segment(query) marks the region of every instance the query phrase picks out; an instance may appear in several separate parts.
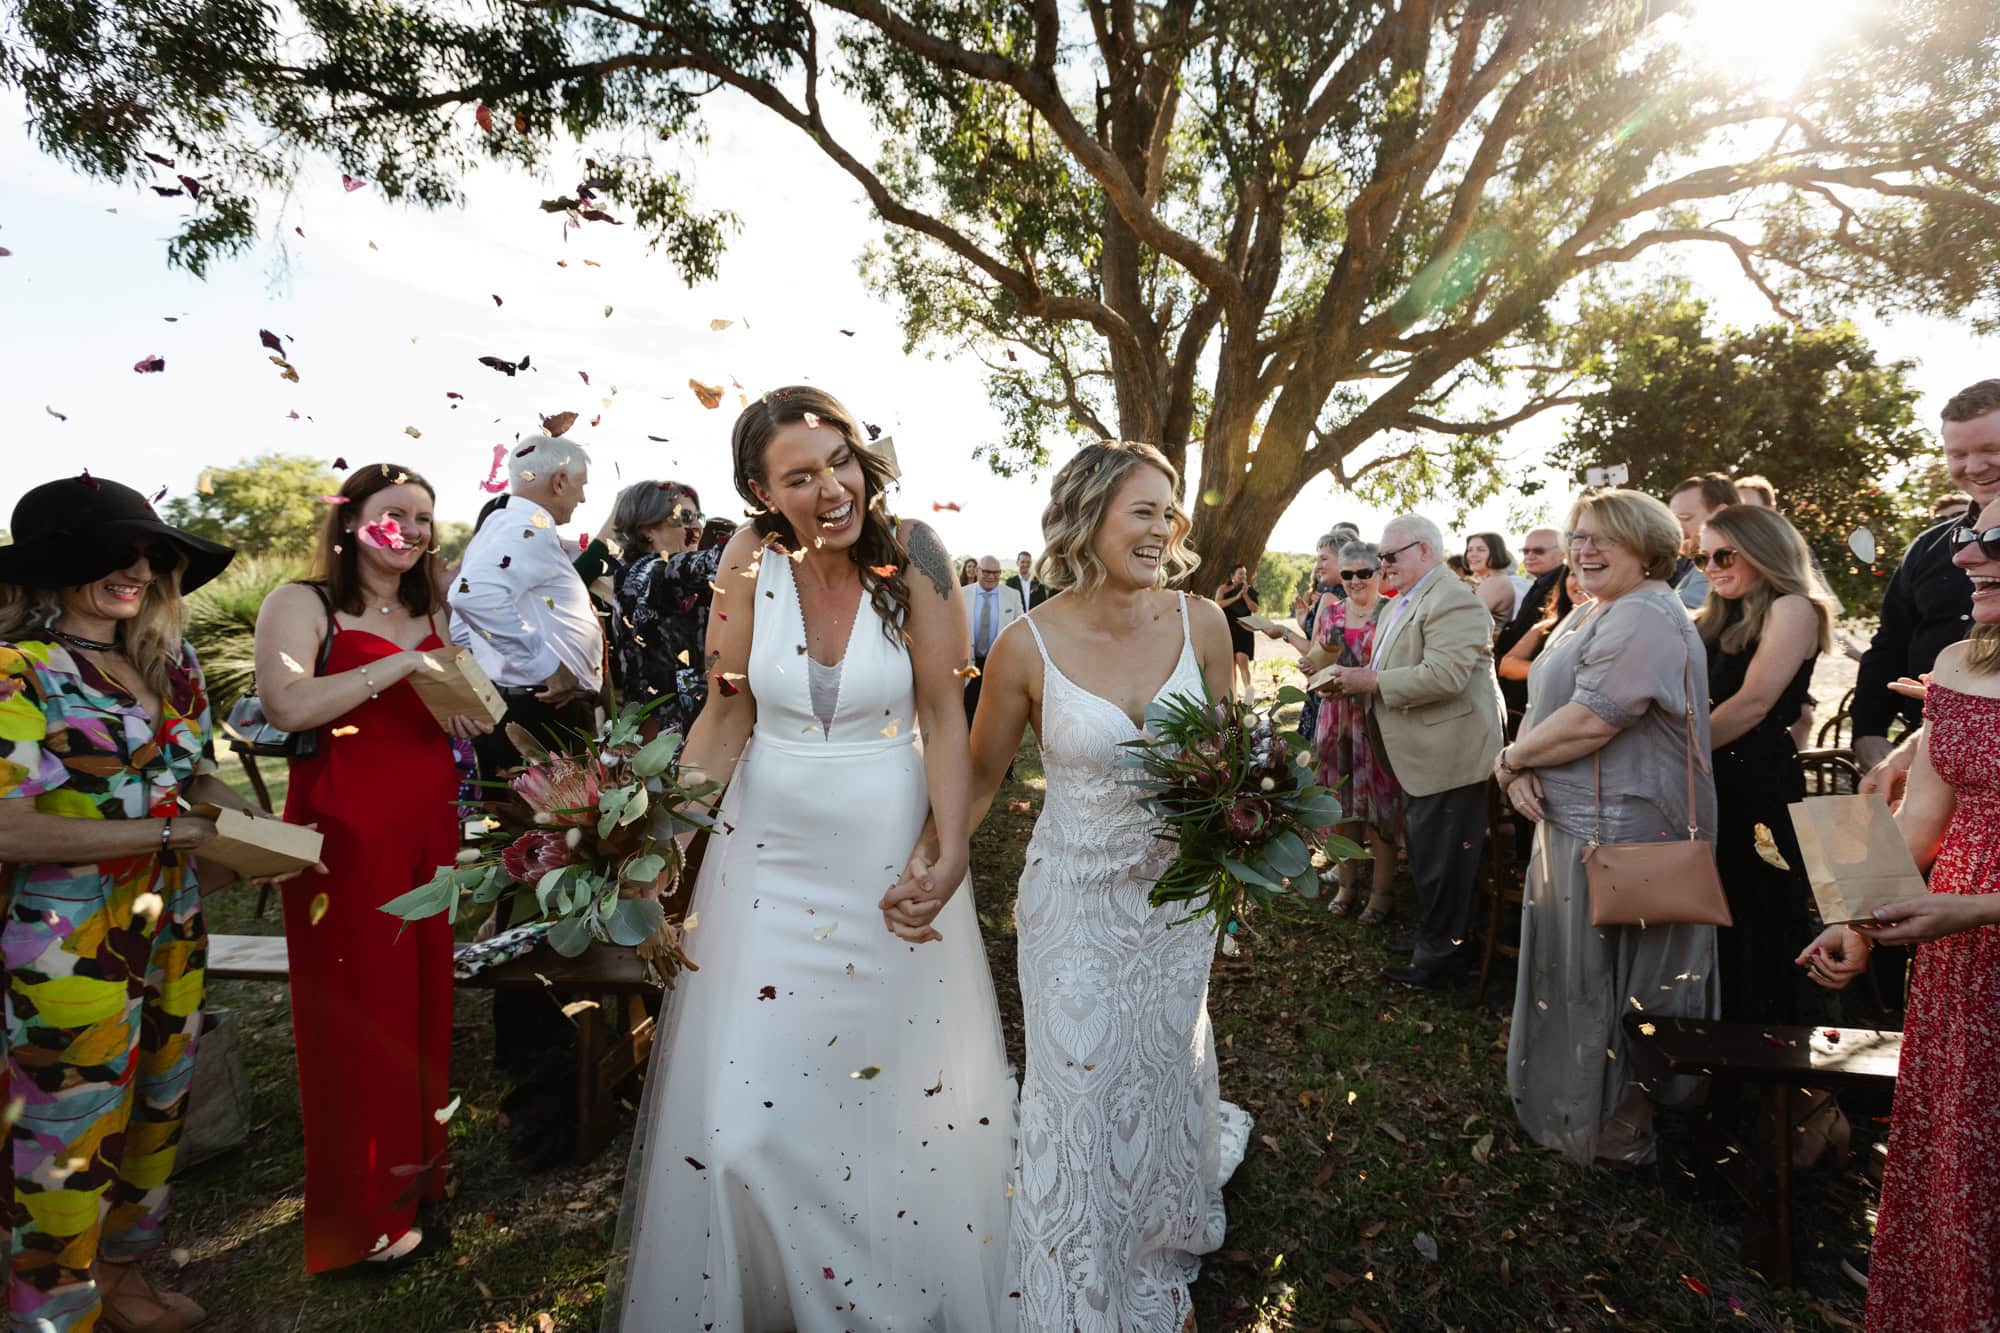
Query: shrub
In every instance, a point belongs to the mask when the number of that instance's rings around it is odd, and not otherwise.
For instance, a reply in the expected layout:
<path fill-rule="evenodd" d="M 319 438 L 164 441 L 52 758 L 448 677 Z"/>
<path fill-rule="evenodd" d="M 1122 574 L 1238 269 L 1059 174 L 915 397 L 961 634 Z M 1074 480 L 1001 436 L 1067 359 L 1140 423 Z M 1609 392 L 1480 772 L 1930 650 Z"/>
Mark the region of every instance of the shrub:
<path fill-rule="evenodd" d="M 221 576 L 190 594 L 187 637 L 199 656 L 208 684 L 211 706 L 218 725 L 239 698 L 255 692 L 254 633 L 259 610 L 265 597 L 279 585 L 305 577 L 307 569 L 301 561 L 272 556 L 253 556 L 236 558 Z"/>

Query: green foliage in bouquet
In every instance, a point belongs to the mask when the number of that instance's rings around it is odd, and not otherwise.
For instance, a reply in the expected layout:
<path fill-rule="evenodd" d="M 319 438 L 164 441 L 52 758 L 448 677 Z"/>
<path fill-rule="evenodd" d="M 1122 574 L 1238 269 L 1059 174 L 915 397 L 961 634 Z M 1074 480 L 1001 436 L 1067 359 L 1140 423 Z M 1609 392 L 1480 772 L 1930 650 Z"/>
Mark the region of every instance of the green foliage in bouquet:
<path fill-rule="evenodd" d="M 1343 808 L 1335 791 L 1309 782 L 1310 743 L 1301 733 L 1281 734 L 1272 715 L 1277 707 L 1304 701 L 1303 691 L 1290 686 L 1279 691 L 1271 712 L 1262 712 L 1241 701 L 1177 693 L 1148 706 L 1146 736 L 1125 744 L 1140 775 L 1127 780 L 1141 792 L 1141 805 L 1162 820 L 1161 839 L 1177 842 L 1178 855 L 1156 883 L 1149 898 L 1154 905 L 1185 904 L 1188 912 L 1175 925 L 1210 916 L 1220 937 L 1251 906 L 1276 906 L 1283 898 L 1314 899 L 1319 887 L 1311 856 L 1316 845 L 1336 860 L 1364 857 L 1364 850 L 1349 839 L 1321 831 L 1343 819 Z"/>
<path fill-rule="evenodd" d="M 666 981 L 687 961 L 680 951 L 679 923 L 667 920 L 660 902 L 685 869 L 676 834 L 713 827 L 713 804 L 721 788 L 710 780 L 683 785 L 671 768 L 683 738 L 668 730 L 647 741 L 642 725 L 657 701 L 628 704 L 595 737 L 581 736 L 579 753 L 549 753 L 517 726 L 508 728 L 528 765 L 508 781 L 481 784 L 510 794 L 480 803 L 486 815 L 467 825 L 468 841 L 454 865 L 440 866 L 431 881 L 383 905 L 382 911 L 411 921 L 443 913 L 455 921 L 461 902 L 493 903 L 512 893 L 533 907 L 513 913 L 515 923 L 549 920 L 548 942 L 562 956 L 577 956 L 594 941 L 639 948 Z"/>

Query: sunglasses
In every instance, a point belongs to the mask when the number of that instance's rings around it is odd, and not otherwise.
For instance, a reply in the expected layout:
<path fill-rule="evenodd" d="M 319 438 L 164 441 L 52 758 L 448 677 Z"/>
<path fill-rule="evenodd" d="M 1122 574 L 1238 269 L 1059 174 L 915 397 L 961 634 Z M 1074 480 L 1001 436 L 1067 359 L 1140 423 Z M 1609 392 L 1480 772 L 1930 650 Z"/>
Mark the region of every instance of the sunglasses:
<path fill-rule="evenodd" d="M 1555 548 L 1539 545 L 1529 545 L 1521 548 L 1524 554 L 1539 555 L 1553 553 Z"/>
<path fill-rule="evenodd" d="M 1395 564 L 1400 553 L 1411 549 L 1418 545 L 1423 544 L 1420 539 L 1380 553 L 1381 564 L 1386 566 Z"/>
<path fill-rule="evenodd" d="M 1377 572 L 1375 569 L 1354 569 L 1341 571 L 1341 578 L 1345 581 L 1363 581 L 1375 577 Z"/>
<path fill-rule="evenodd" d="M 1696 569 L 1706 570 L 1712 566 L 1722 571 L 1732 568 L 1738 557 L 1738 552 L 1731 548 L 1719 548 L 1712 553 L 1699 551 L 1693 552 L 1689 557 Z M 1996 533 L 2000 533 L 2000 529 L 1996 529 Z"/>
<path fill-rule="evenodd" d="M 1954 530 L 1949 540 L 1954 555 L 1968 546 L 1977 545 L 1982 555 L 1989 560 L 2000 561 L 2000 525 L 1980 531 L 1967 525 Z"/>
<path fill-rule="evenodd" d="M 154 573 L 166 573 L 175 569 L 179 562 L 179 554 L 175 547 L 165 541 L 136 544 L 128 553 L 125 567 L 129 567 L 143 557 Z"/>

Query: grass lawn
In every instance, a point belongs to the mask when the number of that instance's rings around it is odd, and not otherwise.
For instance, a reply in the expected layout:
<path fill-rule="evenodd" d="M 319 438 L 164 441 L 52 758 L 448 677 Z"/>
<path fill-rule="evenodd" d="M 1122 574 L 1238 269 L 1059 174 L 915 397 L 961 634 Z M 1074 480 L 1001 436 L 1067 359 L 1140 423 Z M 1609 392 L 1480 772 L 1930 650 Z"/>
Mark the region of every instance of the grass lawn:
<path fill-rule="evenodd" d="M 1797 1230 L 1805 1238 L 1801 1288 L 1778 1292 L 1735 1261 L 1740 1205 L 1693 1156 L 1687 1125 L 1668 1116 L 1660 1166 L 1625 1172 L 1579 1170 L 1525 1141 L 1505 1094 L 1504 1050 L 1511 972 L 1476 1006 L 1469 987 L 1438 996 L 1397 989 L 1375 976 L 1385 959 L 1374 934 L 1315 910 L 1295 921 L 1264 920 L 1243 935 L 1240 957 L 1217 960 L 1210 999 L 1225 1094 L 1257 1118 L 1250 1153 L 1228 1188 L 1230 1235 L 1196 1286 L 1200 1327 L 1215 1330 L 1850 1328 L 1860 1326 L 1860 1294 L 1838 1275 L 1837 1257 L 1864 1243 L 1873 1188 L 1861 1171 L 1885 1107 L 1854 1109 L 1855 1153 L 1846 1167 L 1796 1178 Z M 446 1248 L 391 1278 L 305 1278 L 299 1225 L 302 1169 L 287 988 L 248 982 L 213 985 L 210 1002 L 239 1013 L 256 1108 L 250 1145 L 180 1176 L 169 1232 L 188 1262 L 159 1261 L 158 1274 L 206 1303 L 217 1330 L 578 1330 L 596 1327 L 629 1138 L 621 1135 L 592 1165 L 524 1177 L 507 1164 L 498 1123 L 486 995 L 459 993 L 453 1081 L 465 1104 L 450 1126 L 457 1189 L 433 1219 L 451 1229 Z M 1011 902 L 1043 784 L 1032 741 L 973 849 L 980 913 L 1014 1060 L 1021 1059 Z M 213 900 L 210 929 L 223 933 L 277 933 L 277 909 L 256 920 L 253 892 Z M 1010 813 L 1007 801 L 1030 801 L 1029 813 Z"/>

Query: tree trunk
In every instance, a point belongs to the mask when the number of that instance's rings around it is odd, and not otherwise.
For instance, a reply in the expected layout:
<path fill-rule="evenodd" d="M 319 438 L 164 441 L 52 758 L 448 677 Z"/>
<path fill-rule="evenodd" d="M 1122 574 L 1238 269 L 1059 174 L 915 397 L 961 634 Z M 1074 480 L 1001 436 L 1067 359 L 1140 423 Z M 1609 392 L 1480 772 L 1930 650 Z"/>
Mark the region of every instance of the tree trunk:
<path fill-rule="evenodd" d="M 1218 583 L 1223 582 L 1236 563 L 1244 564 L 1254 576 L 1270 533 L 1298 491 L 1296 486 L 1281 492 L 1245 490 L 1213 507 L 1196 500 L 1194 529 L 1190 541 L 1202 558 L 1200 566 L 1187 582 L 1190 589 L 1208 597 Z M 1289 613 L 1289 608 L 1265 608 L 1263 612 L 1279 619 Z"/>

